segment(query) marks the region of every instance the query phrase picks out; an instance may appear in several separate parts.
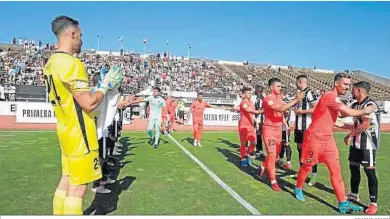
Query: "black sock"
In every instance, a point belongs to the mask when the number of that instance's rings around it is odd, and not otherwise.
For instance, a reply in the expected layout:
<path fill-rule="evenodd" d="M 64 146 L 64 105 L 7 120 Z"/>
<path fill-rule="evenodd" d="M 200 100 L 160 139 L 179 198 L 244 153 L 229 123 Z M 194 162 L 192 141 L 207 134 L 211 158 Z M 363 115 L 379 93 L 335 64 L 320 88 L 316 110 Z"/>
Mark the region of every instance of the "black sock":
<path fill-rule="evenodd" d="M 289 143 L 286 147 L 286 155 L 287 161 L 291 161 L 292 153 L 291 147 Z"/>
<path fill-rule="evenodd" d="M 96 188 L 100 186 L 100 181 L 101 179 L 94 181 L 93 184 L 93 188 Z"/>
<path fill-rule="evenodd" d="M 317 169 L 317 164 L 313 166 L 312 169 L 312 173 L 314 174 L 315 173 L 316 174 L 318 170 Z"/>
<path fill-rule="evenodd" d="M 367 176 L 368 180 L 369 193 L 370 197 L 370 202 L 373 203 L 377 203 L 378 197 L 378 180 L 377 178 L 375 169 L 371 169 L 365 168 L 364 170 Z"/>
<path fill-rule="evenodd" d="M 359 166 L 351 165 L 350 166 L 350 171 L 351 175 L 350 180 L 351 192 L 355 194 L 358 194 L 359 190 L 359 187 L 361 179 L 360 168 Z"/>
<path fill-rule="evenodd" d="M 282 146 L 282 148 L 279 154 L 279 158 L 282 159 L 284 158 L 285 150 L 286 152 L 286 147 L 284 146 Z"/>
<path fill-rule="evenodd" d="M 262 136 L 261 135 L 257 135 L 257 139 L 256 150 L 258 152 L 263 151 L 262 142 Z"/>

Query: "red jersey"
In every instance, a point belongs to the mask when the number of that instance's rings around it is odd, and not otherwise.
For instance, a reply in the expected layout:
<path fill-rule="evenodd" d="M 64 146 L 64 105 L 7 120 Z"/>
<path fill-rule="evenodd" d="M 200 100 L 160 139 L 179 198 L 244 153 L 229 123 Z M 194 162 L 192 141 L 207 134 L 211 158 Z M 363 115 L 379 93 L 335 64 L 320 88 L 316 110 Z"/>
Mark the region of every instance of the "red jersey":
<path fill-rule="evenodd" d="M 196 100 L 192 103 L 191 108 L 193 117 L 193 121 L 202 122 L 203 122 L 203 116 L 205 108 L 206 108 L 211 106 L 205 101 L 200 102 L 197 100 Z"/>
<path fill-rule="evenodd" d="M 167 119 L 167 112 L 168 114 L 166 107 L 163 107 L 162 110 L 162 120 L 166 121 L 165 120 Z"/>
<path fill-rule="evenodd" d="M 169 110 L 168 108 L 169 113 L 175 113 L 177 106 L 177 102 L 175 101 L 171 101 L 170 106 Z"/>
<path fill-rule="evenodd" d="M 339 110 L 343 104 L 335 91 L 329 91 L 323 94 L 314 111 L 312 118 L 312 122 L 308 129 L 313 134 L 318 137 L 327 138 L 333 136 L 333 127 L 337 119 Z"/>
<path fill-rule="evenodd" d="M 252 128 L 254 128 L 254 116 L 253 114 L 248 111 L 250 111 L 254 109 L 254 105 L 251 101 L 247 99 L 243 99 L 240 104 L 240 116 L 239 127 Z"/>
<path fill-rule="evenodd" d="M 280 105 L 284 104 L 280 96 L 276 96 L 272 94 L 270 94 L 265 97 L 263 101 L 263 105 L 264 115 L 265 119 L 263 123 L 263 127 L 278 128 L 282 131 L 283 119 L 283 113 L 276 111 L 270 107 L 273 105 Z"/>
<path fill-rule="evenodd" d="M 168 110 L 170 110 L 172 102 L 171 99 L 167 98 L 166 100 L 165 98 L 166 108 Z"/>

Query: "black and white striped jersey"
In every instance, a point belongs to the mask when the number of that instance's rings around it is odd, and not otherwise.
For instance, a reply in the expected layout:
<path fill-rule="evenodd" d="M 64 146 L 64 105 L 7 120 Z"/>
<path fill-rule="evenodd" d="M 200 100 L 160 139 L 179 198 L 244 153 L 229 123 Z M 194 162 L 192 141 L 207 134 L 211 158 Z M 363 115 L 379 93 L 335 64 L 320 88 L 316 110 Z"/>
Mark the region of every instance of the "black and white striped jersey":
<path fill-rule="evenodd" d="M 371 120 L 369 128 L 363 132 L 353 137 L 352 146 L 358 149 L 370 150 L 379 148 L 380 140 L 380 114 L 379 107 L 375 101 L 368 97 L 361 102 L 362 103 L 355 102 L 351 104 L 351 108 L 359 110 L 371 105 L 376 105 L 377 110 L 368 115 L 364 115 L 357 117 L 353 117 L 354 124 L 354 128 L 358 127 L 363 121 L 363 117 L 369 118 Z"/>
<path fill-rule="evenodd" d="M 295 118 L 295 116 L 294 112 L 290 109 L 288 109 L 287 113 L 284 114 L 284 116 L 288 125 L 292 124 L 289 122 L 294 122 Z M 283 99 L 283 102 L 287 103 L 291 102 L 290 101 L 287 97 Z M 287 127 L 283 124 L 282 129 L 282 131 L 287 131 Z"/>
<path fill-rule="evenodd" d="M 255 105 L 255 110 L 258 110 L 263 109 L 263 98 L 261 96 L 257 96 L 256 98 Z M 264 120 L 264 116 L 263 114 L 259 114 L 255 116 L 255 122 L 261 124 L 262 124 Z"/>
<path fill-rule="evenodd" d="M 304 92 L 304 96 L 302 100 L 294 107 L 297 109 L 304 110 L 308 110 L 312 108 L 313 108 L 312 103 L 318 101 L 318 97 L 316 93 L 311 89 L 308 87 L 301 92 Z M 307 130 L 310 125 L 312 121 L 312 114 L 298 114 L 300 115 L 296 115 L 296 124 L 295 129 L 300 131 L 304 131 Z"/>

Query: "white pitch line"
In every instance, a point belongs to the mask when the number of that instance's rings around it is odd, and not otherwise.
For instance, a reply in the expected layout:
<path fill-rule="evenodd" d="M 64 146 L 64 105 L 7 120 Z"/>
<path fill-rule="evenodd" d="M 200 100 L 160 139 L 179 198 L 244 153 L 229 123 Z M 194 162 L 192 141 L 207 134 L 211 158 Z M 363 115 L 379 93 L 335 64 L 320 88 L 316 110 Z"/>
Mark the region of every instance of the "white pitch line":
<path fill-rule="evenodd" d="M 211 178 L 225 190 L 234 198 L 244 207 L 250 212 L 254 215 L 261 215 L 261 213 L 253 206 L 248 202 L 241 197 L 241 196 L 225 183 L 213 172 L 190 152 L 175 139 L 169 134 L 167 136 L 179 147 L 183 150 L 185 154 L 186 154 L 203 169 L 206 173 L 210 175 Z"/>

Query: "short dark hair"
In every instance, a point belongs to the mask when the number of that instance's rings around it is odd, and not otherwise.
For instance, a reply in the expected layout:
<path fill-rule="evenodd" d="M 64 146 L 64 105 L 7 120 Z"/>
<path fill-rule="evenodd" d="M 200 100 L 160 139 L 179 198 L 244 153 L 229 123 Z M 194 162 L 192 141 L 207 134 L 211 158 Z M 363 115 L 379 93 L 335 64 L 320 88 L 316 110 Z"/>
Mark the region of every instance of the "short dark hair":
<path fill-rule="evenodd" d="M 198 92 L 197 95 L 198 96 L 202 95 L 203 97 L 203 92 Z"/>
<path fill-rule="evenodd" d="M 97 72 L 93 75 L 93 80 L 94 86 L 97 86 L 100 76 L 100 74 L 101 73 Z"/>
<path fill-rule="evenodd" d="M 276 77 L 269 79 L 268 82 L 268 86 L 270 87 L 275 83 L 280 82 L 282 81 L 278 78 L 274 78 Z"/>
<path fill-rule="evenodd" d="M 369 82 L 364 81 L 360 81 L 355 83 L 354 82 L 353 87 L 365 89 L 368 94 L 370 92 L 371 86 Z"/>
<path fill-rule="evenodd" d="M 257 85 L 255 89 L 255 92 L 256 94 L 260 92 L 263 92 L 263 87 L 261 85 Z"/>
<path fill-rule="evenodd" d="M 62 32 L 70 27 L 77 27 L 79 24 L 79 22 L 67 16 L 59 16 L 55 18 L 51 23 L 52 32 L 57 36 Z"/>
<path fill-rule="evenodd" d="M 334 82 L 337 81 L 341 80 L 343 78 L 351 79 L 351 76 L 349 74 L 345 73 L 339 73 L 337 74 L 336 74 L 334 78 Z"/>
<path fill-rule="evenodd" d="M 248 91 L 249 91 L 253 90 L 249 87 L 245 87 L 242 89 L 242 93 L 244 93 Z"/>
<path fill-rule="evenodd" d="M 296 80 L 304 79 L 308 79 L 307 75 L 302 75 L 304 74 L 298 76 L 297 75 Z"/>
<path fill-rule="evenodd" d="M 162 90 L 158 87 L 154 87 L 154 90 L 157 90 L 159 92 Z"/>

